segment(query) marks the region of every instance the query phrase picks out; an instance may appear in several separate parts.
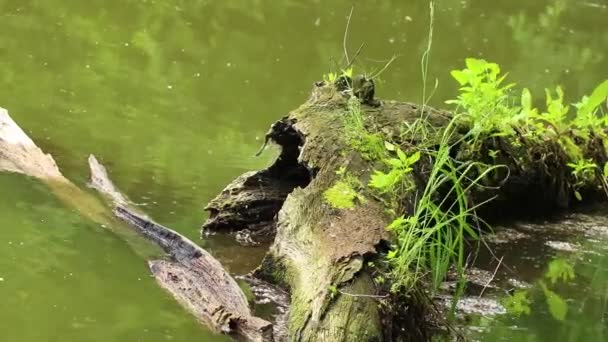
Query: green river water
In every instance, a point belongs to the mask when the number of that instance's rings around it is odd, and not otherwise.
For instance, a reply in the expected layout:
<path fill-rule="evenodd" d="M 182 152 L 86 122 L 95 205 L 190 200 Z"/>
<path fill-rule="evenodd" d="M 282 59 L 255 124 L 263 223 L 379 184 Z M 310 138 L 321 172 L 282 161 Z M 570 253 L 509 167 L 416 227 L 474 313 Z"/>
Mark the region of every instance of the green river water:
<path fill-rule="evenodd" d="M 274 153 L 253 157 L 269 124 L 305 101 L 313 84 L 341 58 L 343 32 L 352 1 L 120 0 L 0 0 L 0 104 L 45 151 L 53 155 L 66 176 L 83 187 L 88 177 L 86 158 L 91 152 L 105 163 L 118 187 L 159 222 L 177 230 L 208 248 L 235 274 L 243 274 L 257 265 L 263 254 L 263 248 L 238 249 L 229 239 L 214 237 L 201 241 L 199 227 L 206 217 L 201 208 L 238 174 L 269 165 Z M 227 338 L 210 333 L 156 285 L 139 250 L 60 201 L 43 184 L 20 176 L 0 173 L 0 341 L 223 341 Z M 430 104 L 441 107 L 444 100 L 455 96 L 456 83 L 450 79 L 449 70 L 462 67 L 465 56 L 482 57 L 497 62 L 510 73 L 510 79 L 540 94 L 545 87 L 562 84 L 570 101 L 576 100 L 608 76 L 608 9 L 604 0 L 442 0 L 437 2 L 429 75 L 430 83 L 439 82 Z M 349 43 L 351 55 L 363 41 L 365 45 L 357 70 L 374 70 L 395 53 L 400 58 L 380 77 L 379 97 L 421 102 L 420 58 L 428 37 L 428 1 L 358 1 L 351 25 Z M 533 314 L 503 322 L 476 338 L 483 340 L 559 340 L 552 331 L 584 331 L 569 341 L 606 339 L 605 310 L 608 286 L 607 258 L 605 249 L 576 270 L 590 275 L 575 286 L 582 291 L 565 291 L 571 302 L 592 296 L 598 306 L 596 314 L 575 315 L 564 321 Z"/>

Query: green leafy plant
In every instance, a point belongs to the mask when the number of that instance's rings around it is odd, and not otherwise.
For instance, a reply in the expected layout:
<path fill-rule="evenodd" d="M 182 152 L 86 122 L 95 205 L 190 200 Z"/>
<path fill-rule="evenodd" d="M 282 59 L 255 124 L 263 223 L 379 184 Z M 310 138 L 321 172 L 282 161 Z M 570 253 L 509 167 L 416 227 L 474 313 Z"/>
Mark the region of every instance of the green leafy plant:
<path fill-rule="evenodd" d="M 552 315 L 554 319 L 561 321 L 565 320 L 566 316 L 568 312 L 568 306 L 564 299 L 555 292 L 549 289 L 546 284 L 540 280 L 539 285 L 543 291 L 550 314 Z"/>
<path fill-rule="evenodd" d="M 519 103 L 510 93 L 515 84 L 503 85 L 506 75 L 500 75 L 500 67 L 496 64 L 480 59 L 467 58 L 465 69 L 452 71 L 452 75 L 461 86 L 458 98 L 446 102 L 457 106 L 457 111 L 464 113 L 464 122 L 471 126 L 472 139 L 476 140 L 481 134 L 492 136 L 502 136 L 514 134 L 514 126 L 528 138 L 555 139 L 564 149 L 571 160 L 577 160 L 583 157 L 580 148 L 574 141 L 574 136 L 587 140 L 591 134 L 606 138 L 605 130 L 608 125 L 608 117 L 599 109 L 608 96 L 608 79 L 596 87 L 590 96 L 584 96 L 581 101 L 575 104 L 577 111 L 573 119 L 569 117 L 570 105 L 566 104 L 564 90 L 560 87 L 556 87 L 554 92 L 546 88 L 546 109 L 541 111 L 533 106 L 532 94 L 527 88 L 523 89 Z M 608 139 L 604 140 L 608 146 Z"/>
<path fill-rule="evenodd" d="M 566 132 L 570 128 L 566 120 L 570 108 L 564 104 L 564 93 L 561 87 L 557 87 L 555 91 L 556 97 L 554 98 L 551 91 L 548 89 L 545 90 L 546 96 L 546 111 L 540 114 L 532 116 L 532 117 L 537 119 L 542 127 L 541 132 L 545 133 L 546 131 L 542 125 L 545 124 L 552 130 L 555 135 L 560 135 Z"/>
<path fill-rule="evenodd" d="M 408 184 L 404 184 L 404 177 L 413 170 L 412 167 L 420 158 L 420 152 L 416 152 L 409 156 L 406 155 L 399 147 L 385 141 L 385 146 L 388 151 L 395 152 L 398 158 L 389 158 L 382 161 L 389 166 L 388 172 L 386 172 L 375 170 L 370 179 L 369 186 L 381 193 L 394 192 L 398 186 L 408 186 Z"/>
<path fill-rule="evenodd" d="M 500 135 L 506 135 L 514 133 L 511 126 L 519 108 L 512 106 L 508 92 L 515 84 L 502 85 L 507 75 L 500 76 L 500 67 L 495 63 L 491 63 L 482 59 L 466 58 L 466 69 L 451 71 L 452 75 L 461 86 L 459 96 L 454 100 L 445 101 L 449 104 L 455 104 L 466 114 L 465 118 L 472 126 L 471 130 L 474 136 L 484 132 Z"/>
<path fill-rule="evenodd" d="M 323 81 L 328 84 L 332 84 L 335 83 L 338 77 L 338 74 L 334 72 L 329 72 L 328 74 L 324 74 L 323 77 Z"/>
<path fill-rule="evenodd" d="M 344 77 L 352 78 L 353 76 L 353 69 L 351 66 L 350 68 L 344 69 L 342 71 L 341 76 L 346 76 Z"/>
<path fill-rule="evenodd" d="M 563 258 L 558 258 L 551 261 L 548 266 L 548 269 L 545 273 L 545 278 L 550 280 L 551 284 L 556 284 L 559 280 L 566 282 L 575 279 L 575 272 L 573 266 Z"/>
<path fill-rule="evenodd" d="M 328 84 L 332 84 L 336 82 L 340 77 L 345 77 L 352 78 L 353 73 L 353 69 L 351 66 L 350 68 L 344 69 L 339 73 L 333 71 L 323 75 L 323 81 Z"/>
<path fill-rule="evenodd" d="M 574 184 L 575 190 L 575 194 L 576 198 L 580 201 L 582 200 L 582 196 L 578 190 L 582 187 L 593 182 L 595 178 L 596 172 L 598 166 L 590 160 L 579 159 L 576 163 L 570 163 L 566 164 L 572 169 L 572 175 L 576 178 L 576 183 Z"/>
<path fill-rule="evenodd" d="M 404 124 L 400 137 L 416 136 L 416 149 L 406 148 L 407 153 L 380 133 L 369 132 L 374 122 L 365 122 L 359 100 L 352 95 L 348 101 L 344 121 L 347 141 L 352 148 L 379 168 L 372 173 L 368 186 L 384 203 L 386 211 L 394 216 L 387 228 L 395 236 L 394 245 L 386 257 L 390 266 L 390 273 L 382 275 L 376 283 L 383 283 L 390 278 L 392 290 L 409 289 L 422 278 L 430 281 L 433 291 L 444 280 L 449 268 L 455 266 L 461 280 L 458 293 L 462 292 L 465 263 L 465 241 L 478 239 L 478 225 L 483 223 L 476 215 L 476 209 L 487 202 L 473 204 L 468 196 L 471 191 L 484 186 L 483 182 L 496 172 L 503 165 L 488 165 L 469 158 L 455 160 L 450 152 L 465 144 L 475 151 L 475 145 L 484 137 L 507 137 L 514 148 L 521 148 L 527 139 L 558 142 L 568 156 L 577 187 L 593 182 L 599 167 L 590 160 L 583 159 L 581 149 L 575 142 L 586 141 L 592 136 L 601 137 L 608 146 L 608 138 L 605 133 L 608 123 L 600 106 L 608 96 L 608 81 L 599 85 L 593 92 L 574 105 L 577 112 L 573 115 L 562 88 L 556 87 L 554 91 L 546 90 L 545 110 L 536 108 L 530 90 L 524 88 L 519 97 L 513 96 L 514 84 L 505 83 L 506 75 L 501 75 L 499 65 L 480 59 L 468 58 L 465 69 L 452 71 L 452 75 L 460 85 L 458 98 L 447 102 L 457 106 L 455 115 L 447 128 L 439 130 L 429 125 L 425 117 L 424 105 L 419 119 L 412 123 Z M 341 179 L 323 194 L 326 201 L 336 208 L 353 208 L 357 203 L 365 200 L 361 193 L 363 186 L 359 180 L 341 171 Z M 424 172 L 426 185 L 414 195 L 413 167 L 424 155 L 431 169 Z M 528 292 L 517 292 L 507 300 L 510 311 L 526 314 L 530 312 Z M 564 318 L 567 310 L 558 296 L 545 286 L 543 290 L 554 317 Z M 569 279 L 574 274 L 571 269 L 555 263 L 546 274 L 552 284 L 561 279 Z M 608 194 L 608 164 L 605 164 L 602 179 Z M 339 74 L 328 75 L 335 80 L 343 76 L 352 76 L 352 70 L 346 70 Z M 487 155 L 495 161 L 499 160 L 500 151 L 489 150 Z M 416 198 L 406 209 L 402 202 L 404 197 Z M 423 76 L 426 88 L 427 51 L 423 65 Z M 524 157 L 519 157 L 517 162 L 524 163 Z M 462 133 L 462 127 L 468 127 L 468 132 Z M 424 104 L 427 99 L 426 93 L 423 97 Z"/>
<path fill-rule="evenodd" d="M 574 105 L 577 109 L 577 114 L 573 122 L 574 126 L 580 130 L 585 130 L 585 129 L 594 131 L 594 133 L 598 133 L 597 127 L 598 128 L 606 125 L 608 117 L 599 114 L 600 110 L 600 106 L 608 96 L 608 80 L 606 80 L 594 89 L 594 90 L 590 96 L 584 96 L 579 102 Z"/>
<path fill-rule="evenodd" d="M 531 307 L 530 309 L 531 302 L 528 296 L 528 290 L 518 290 L 512 295 L 508 295 L 501 300 L 501 304 L 506 308 L 507 312 L 515 316 L 527 315 L 531 313 Z"/>

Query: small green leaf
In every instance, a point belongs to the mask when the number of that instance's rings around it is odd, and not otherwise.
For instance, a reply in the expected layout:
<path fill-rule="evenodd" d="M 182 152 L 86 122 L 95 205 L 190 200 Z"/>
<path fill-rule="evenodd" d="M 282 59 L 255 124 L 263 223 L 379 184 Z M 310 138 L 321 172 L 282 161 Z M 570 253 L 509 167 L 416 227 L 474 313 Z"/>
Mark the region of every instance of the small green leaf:
<path fill-rule="evenodd" d="M 372 175 L 369 184 L 369 186 L 378 190 L 382 192 L 389 190 L 392 187 L 393 183 L 391 175 L 383 172 L 379 171 L 376 170 Z"/>
<path fill-rule="evenodd" d="M 452 77 L 462 86 L 468 83 L 469 79 L 468 75 L 464 72 L 460 70 L 452 70 L 451 73 Z"/>
<path fill-rule="evenodd" d="M 384 145 L 387 150 L 390 151 L 395 151 L 395 145 L 387 141 L 384 141 Z"/>
<path fill-rule="evenodd" d="M 563 321 L 566 317 L 568 310 L 568 306 L 566 302 L 556 293 L 547 288 L 547 286 L 542 282 L 539 283 L 545 295 L 547 304 L 549 308 L 549 311 L 555 320 Z"/>
<path fill-rule="evenodd" d="M 580 108 L 579 113 L 583 115 L 594 112 L 597 107 L 608 97 L 608 79 L 594 89 L 592 93 L 585 102 L 582 108 Z"/>
<path fill-rule="evenodd" d="M 394 168 L 399 168 L 403 166 L 403 162 L 400 160 L 395 158 L 391 158 L 386 161 L 388 165 L 389 165 Z"/>
<path fill-rule="evenodd" d="M 420 157 L 421 157 L 421 153 L 418 151 L 415 152 L 415 153 L 411 155 L 408 159 L 408 165 L 412 165 L 419 161 Z"/>
<path fill-rule="evenodd" d="M 388 252 L 386 257 L 388 260 L 395 259 L 397 256 L 397 251 L 393 250 L 392 250 Z"/>
<path fill-rule="evenodd" d="M 345 70 L 342 70 L 342 74 L 347 77 L 352 78 L 353 73 L 353 69 L 352 67 Z"/>
<path fill-rule="evenodd" d="M 475 74 L 479 74 L 485 71 L 485 69 L 488 63 L 484 59 L 467 58 L 465 61 L 467 67 L 471 72 Z"/>
<path fill-rule="evenodd" d="M 555 284 L 558 280 L 567 281 L 571 280 L 575 278 L 575 272 L 573 267 L 565 259 L 559 258 L 550 262 L 547 271 L 544 276 L 550 280 L 551 284 Z"/>
<path fill-rule="evenodd" d="M 579 194 L 581 193 L 575 190 L 574 193 L 575 197 L 578 201 L 582 201 L 583 199 L 581 194 Z"/>
<path fill-rule="evenodd" d="M 406 225 L 409 221 L 408 219 L 404 218 L 404 216 L 400 216 L 395 219 L 388 225 L 386 229 L 390 231 L 394 231 L 400 229 Z"/>
<path fill-rule="evenodd" d="M 408 158 L 403 151 L 399 148 L 398 147 L 396 151 L 399 158 L 403 163 L 403 164 L 407 165 L 408 159 Z"/>
<path fill-rule="evenodd" d="M 512 295 L 505 297 L 501 302 L 507 311 L 509 313 L 516 316 L 519 316 L 523 314 L 530 314 L 531 311 L 530 306 L 531 302 L 528 296 L 528 290 L 519 290 Z"/>

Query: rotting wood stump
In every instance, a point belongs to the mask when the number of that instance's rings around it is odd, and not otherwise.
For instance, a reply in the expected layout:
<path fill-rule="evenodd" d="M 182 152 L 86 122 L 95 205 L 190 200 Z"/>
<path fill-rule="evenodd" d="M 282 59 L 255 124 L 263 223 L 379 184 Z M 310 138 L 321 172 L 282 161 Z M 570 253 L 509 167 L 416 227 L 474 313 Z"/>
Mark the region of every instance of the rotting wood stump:
<path fill-rule="evenodd" d="M 389 220 L 381 203 L 372 196 L 352 209 L 336 210 L 323 201 L 323 193 L 339 179 L 336 171 L 342 168 L 367 183 L 374 165 L 350 147 L 346 138 L 343 116 L 347 115 L 349 94 L 334 84 L 316 83 L 308 101 L 271 126 L 267 138 L 279 145 L 282 151 L 274 164 L 267 169 L 242 175 L 225 188 L 205 209 L 211 213 L 202 231 L 231 231 L 244 229 L 264 235 L 274 232 L 274 241 L 263 262 L 253 275 L 284 287 L 291 292 L 290 316 L 288 321 L 289 339 L 293 341 L 395 341 L 424 340 L 428 338 L 425 319 L 426 305 L 417 299 L 397 296 L 380 296 L 382 289 L 375 284 L 368 263 L 375 261 L 391 245 L 392 237 L 384 230 Z M 451 155 L 457 160 L 476 160 L 483 163 L 504 165 L 485 186 L 473 188 L 468 195 L 471 206 L 494 197 L 492 202 L 480 209 L 478 215 L 485 220 L 526 217 L 532 211 L 543 213 L 571 207 L 574 201 L 574 184 L 565 151 L 554 141 L 531 141 L 516 133 L 515 137 L 488 137 L 473 149 L 465 143 L 453 147 Z M 421 142 L 417 136 L 403 136 L 401 127 L 422 117 L 440 133 L 454 117 L 451 113 L 409 103 L 390 101 L 375 102 L 367 100 L 361 106 L 366 128 L 402 145 L 415 146 Z M 582 148 L 584 155 L 602 165 L 608 160 L 600 139 L 591 139 L 590 143 Z M 418 189 L 422 190 L 432 164 L 432 158 L 427 158 L 416 165 L 414 172 Z M 601 191 L 596 184 L 579 189 L 594 200 Z M 415 197 L 401 199 L 410 208 L 415 205 Z M 489 149 L 500 151 L 493 159 L 488 156 Z M 435 148 L 427 140 L 425 148 Z"/>

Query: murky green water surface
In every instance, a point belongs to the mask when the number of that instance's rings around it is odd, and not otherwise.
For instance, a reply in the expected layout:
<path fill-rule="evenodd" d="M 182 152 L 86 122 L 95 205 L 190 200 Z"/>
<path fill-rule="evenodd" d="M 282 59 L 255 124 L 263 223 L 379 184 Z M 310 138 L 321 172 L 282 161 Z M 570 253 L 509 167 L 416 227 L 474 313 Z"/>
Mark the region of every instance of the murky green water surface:
<path fill-rule="evenodd" d="M 87 178 L 86 156 L 94 152 L 108 167 L 118 186 L 157 220 L 206 245 L 232 272 L 243 273 L 256 266 L 264 250 L 234 248 L 231 243 L 220 239 L 199 240 L 199 224 L 204 220 L 203 205 L 234 177 L 247 170 L 262 168 L 272 160 L 272 153 L 252 158 L 269 124 L 304 101 L 313 83 L 342 56 L 342 37 L 350 1 L 246 1 L 62 0 L 28 1 L 0 0 L 0 103 L 44 150 L 52 154 L 66 175 L 82 186 Z M 45 186 L 16 175 L 0 175 L 0 341 L 219 341 L 225 339 L 208 333 L 151 280 L 144 258 L 127 243 L 55 199 Z M 457 89 L 448 72 L 461 66 L 466 56 L 481 56 L 500 63 L 513 80 L 538 92 L 545 86 L 563 84 L 572 102 L 608 76 L 607 6 L 601 1 L 538 0 L 462 1 L 438 0 L 429 78 L 439 83 L 431 103 L 440 106 Z M 394 54 L 400 57 L 383 75 L 378 92 L 380 97 L 421 102 L 420 57 L 427 40 L 427 1 L 359 1 L 351 25 L 350 54 L 364 41 L 366 45 L 357 68 L 373 71 Z M 555 325 L 569 331 L 597 323 L 597 316 L 581 315 L 562 324 L 545 316 L 529 323 L 533 327 Z M 605 269 L 598 278 L 584 278 L 579 285 L 605 300 Z M 555 329 L 538 329 L 528 340 L 554 339 Z M 589 267 L 605 267 L 606 259 L 601 252 L 588 263 Z M 507 337 L 516 330 L 505 328 Z M 580 297 L 575 290 L 572 301 Z"/>

